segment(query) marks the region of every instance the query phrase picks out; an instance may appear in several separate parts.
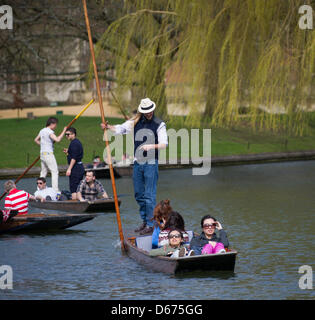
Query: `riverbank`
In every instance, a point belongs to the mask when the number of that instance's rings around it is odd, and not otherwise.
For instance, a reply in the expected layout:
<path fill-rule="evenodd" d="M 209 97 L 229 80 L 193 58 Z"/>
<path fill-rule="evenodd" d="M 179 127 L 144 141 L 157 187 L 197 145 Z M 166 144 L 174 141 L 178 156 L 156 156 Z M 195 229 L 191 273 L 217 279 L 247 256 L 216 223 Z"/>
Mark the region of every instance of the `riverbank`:
<path fill-rule="evenodd" d="M 282 134 L 264 133 L 258 132 L 254 133 L 247 127 L 229 129 L 221 128 L 215 128 L 211 130 L 211 147 L 212 165 L 217 165 L 231 163 L 250 163 L 253 161 L 284 161 L 286 159 L 295 159 L 296 157 L 300 160 L 309 158 L 308 152 L 315 150 L 315 123 L 310 125 L 309 135 L 301 137 L 291 136 Z M 34 119 L 4 119 L 0 120 L 0 134 L 1 138 L 0 143 L 1 154 L 0 169 L 14 169 L 19 168 L 24 169 L 30 165 L 39 155 L 39 146 L 35 144 L 34 139 L 38 133 L 46 124 L 47 116 Z M 99 117 L 87 117 L 81 116 L 75 124 L 78 133 L 78 137 L 84 146 L 84 154 L 83 163 L 90 163 L 95 155 L 103 155 L 105 146 L 101 129 Z M 60 171 L 63 172 L 63 166 L 67 165 L 65 154 L 61 151 L 68 146 L 69 142 L 65 139 L 60 142 L 55 145 L 55 155 L 57 162 L 60 166 Z M 55 134 L 60 133 L 63 127 L 67 125 L 73 118 L 73 116 L 67 115 L 54 115 L 60 120 Z M 112 124 L 122 123 L 122 118 L 108 118 L 108 121 Z M 178 142 L 177 159 L 183 158 L 181 155 L 181 144 Z M 167 122 L 167 129 L 174 128 L 178 133 L 180 127 L 172 126 L 171 122 Z M 167 159 L 175 159 L 176 153 L 171 157 L 169 148 L 167 148 Z M 179 166 L 179 161 L 175 161 L 175 166 Z M 35 165 L 40 167 L 40 161 Z M 198 154 L 202 156 L 202 150 Z M 297 151 L 300 155 L 294 155 Z M 202 148 L 202 142 L 200 146 Z"/>
<path fill-rule="evenodd" d="M 221 156 L 215 156 L 211 158 L 201 159 L 203 158 L 194 159 L 189 161 L 173 163 L 168 162 L 159 164 L 159 170 L 174 169 L 182 169 L 187 168 L 200 167 L 203 165 L 211 163 L 211 167 L 222 166 L 243 165 L 264 163 L 296 161 L 315 160 L 315 150 L 310 151 L 266 153 L 247 155 Z M 15 169 L 0 169 L 0 179 L 13 179 L 18 177 L 24 172 L 26 168 L 17 168 Z M 132 176 L 132 165 L 130 166 L 114 166 L 115 171 L 121 176 Z M 26 173 L 25 177 L 38 177 L 40 173 L 40 167 L 33 167 Z M 68 166 L 66 165 L 59 165 L 58 167 L 60 176 L 64 176 Z M 103 170 L 109 170 L 108 167 Z M 98 171 L 103 169 L 99 168 Z"/>

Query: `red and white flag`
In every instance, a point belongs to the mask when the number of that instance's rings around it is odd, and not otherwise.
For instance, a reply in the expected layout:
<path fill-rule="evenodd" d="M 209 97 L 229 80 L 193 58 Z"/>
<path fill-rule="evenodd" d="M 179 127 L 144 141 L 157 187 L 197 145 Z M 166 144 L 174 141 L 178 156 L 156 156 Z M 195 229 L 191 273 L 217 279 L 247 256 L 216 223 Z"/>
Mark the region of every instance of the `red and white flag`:
<path fill-rule="evenodd" d="M 6 210 L 2 210 L 3 216 L 3 222 L 6 222 L 10 216 L 10 211 L 12 210 L 8 210 L 4 209 Z"/>

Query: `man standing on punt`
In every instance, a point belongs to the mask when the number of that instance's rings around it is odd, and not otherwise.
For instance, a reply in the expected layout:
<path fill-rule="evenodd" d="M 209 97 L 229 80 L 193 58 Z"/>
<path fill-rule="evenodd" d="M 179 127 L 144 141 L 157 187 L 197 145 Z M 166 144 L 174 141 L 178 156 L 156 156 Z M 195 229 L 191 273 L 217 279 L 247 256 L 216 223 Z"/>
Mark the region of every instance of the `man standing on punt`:
<path fill-rule="evenodd" d="M 40 177 L 46 178 L 48 169 L 49 169 L 51 173 L 52 187 L 59 194 L 58 181 L 58 175 L 59 173 L 57 163 L 54 154 L 54 143 L 61 141 L 65 133 L 67 128 L 65 127 L 59 136 L 55 135 L 54 131 L 56 128 L 58 123 L 58 119 L 54 117 L 51 117 L 47 120 L 46 127 L 41 130 L 34 140 L 40 146 L 40 150 L 41 168 Z"/>
<path fill-rule="evenodd" d="M 107 128 L 118 134 L 127 134 L 133 131 L 134 141 L 134 156 L 133 179 L 135 198 L 139 206 L 140 216 L 142 220 L 142 224 L 134 232 L 140 232 L 141 235 L 148 234 L 153 231 L 153 211 L 156 204 L 156 193 L 158 177 L 158 158 L 159 154 L 158 150 L 166 148 L 168 142 L 167 138 L 166 125 L 162 120 L 154 116 L 154 111 L 157 105 L 148 98 L 144 98 L 141 102 L 138 108 L 138 112 L 134 117 L 120 125 L 101 124 L 103 129 Z"/>
<path fill-rule="evenodd" d="M 82 163 L 83 153 L 83 148 L 81 143 L 76 137 L 76 129 L 72 127 L 67 129 L 65 134 L 66 138 L 70 141 L 69 147 L 64 149 L 64 153 L 66 153 L 68 162 L 68 167 L 66 174 L 69 178 L 70 191 L 72 195 L 72 200 L 77 200 L 77 189 L 84 175 L 85 171 Z"/>

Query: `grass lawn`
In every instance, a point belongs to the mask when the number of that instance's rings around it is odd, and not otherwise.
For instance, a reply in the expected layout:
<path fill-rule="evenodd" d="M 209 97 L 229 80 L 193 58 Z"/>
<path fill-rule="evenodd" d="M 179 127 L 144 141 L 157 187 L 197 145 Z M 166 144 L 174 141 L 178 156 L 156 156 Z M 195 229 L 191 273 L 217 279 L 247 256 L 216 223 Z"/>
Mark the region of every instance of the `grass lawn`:
<path fill-rule="evenodd" d="M 211 152 L 212 156 L 219 155 L 232 155 L 271 152 L 293 151 L 302 150 L 315 150 L 315 119 L 313 124 L 311 120 L 309 134 L 303 137 L 299 137 L 268 133 L 254 133 L 245 127 L 231 129 L 215 128 L 211 130 Z M 1 143 L 0 141 L 1 155 L 0 168 L 17 168 L 26 167 L 32 163 L 39 153 L 39 147 L 33 140 L 44 126 L 48 117 L 40 117 L 33 120 L 25 119 L 4 119 L 0 120 L 0 129 Z M 80 117 L 74 125 L 78 132 L 78 137 L 82 143 L 84 148 L 84 163 L 91 162 L 94 155 L 103 155 L 105 144 L 100 126 L 100 117 Z M 65 155 L 62 151 L 64 147 L 68 147 L 69 143 L 65 138 L 59 143 L 55 144 L 55 156 L 59 165 L 67 163 Z M 71 121 L 74 117 L 61 115 L 59 117 L 59 123 L 56 132 L 57 135 L 61 132 L 62 128 Z M 122 119 L 113 119 L 108 119 L 111 124 L 122 123 Z M 180 149 L 176 152 L 180 155 Z M 168 129 L 171 125 L 167 125 Z"/>

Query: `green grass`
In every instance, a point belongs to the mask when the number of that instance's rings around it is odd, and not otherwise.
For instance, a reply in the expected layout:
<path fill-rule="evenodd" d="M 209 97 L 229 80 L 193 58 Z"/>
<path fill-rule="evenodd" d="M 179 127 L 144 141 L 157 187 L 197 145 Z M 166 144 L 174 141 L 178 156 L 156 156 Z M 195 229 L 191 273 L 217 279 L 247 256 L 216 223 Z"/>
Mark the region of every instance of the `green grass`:
<path fill-rule="evenodd" d="M 308 135 L 303 137 L 288 136 L 284 134 L 260 133 L 254 133 L 249 129 L 244 126 L 232 129 L 215 128 L 211 130 L 211 152 L 212 156 L 221 155 L 231 155 L 273 152 L 315 150 L 315 116 L 310 117 Z M 35 144 L 34 139 L 38 133 L 45 125 L 47 117 L 39 117 L 34 120 L 22 119 L 6 119 L 0 120 L 0 129 L 1 143 L 0 141 L 1 155 L 0 168 L 19 168 L 26 167 L 33 162 L 39 153 L 39 146 Z M 102 155 L 104 151 L 105 143 L 102 138 L 102 131 L 100 128 L 100 117 L 80 117 L 74 125 L 78 132 L 78 137 L 82 143 L 84 148 L 84 162 L 91 162 L 93 155 Z M 55 154 L 58 164 L 66 164 L 66 158 L 62 150 L 70 144 L 65 138 L 59 143 L 55 144 Z M 61 132 L 62 128 L 70 122 L 73 118 L 72 116 L 59 116 L 59 122 L 56 132 L 57 135 Z M 111 124 L 121 123 L 123 119 L 108 119 Z M 180 128 L 179 124 L 172 125 L 176 129 Z M 180 155 L 180 149 L 176 152 Z M 171 124 L 167 124 L 169 129 Z M 37 165 L 41 165 L 39 161 Z"/>

